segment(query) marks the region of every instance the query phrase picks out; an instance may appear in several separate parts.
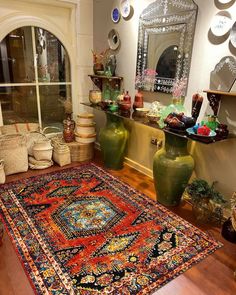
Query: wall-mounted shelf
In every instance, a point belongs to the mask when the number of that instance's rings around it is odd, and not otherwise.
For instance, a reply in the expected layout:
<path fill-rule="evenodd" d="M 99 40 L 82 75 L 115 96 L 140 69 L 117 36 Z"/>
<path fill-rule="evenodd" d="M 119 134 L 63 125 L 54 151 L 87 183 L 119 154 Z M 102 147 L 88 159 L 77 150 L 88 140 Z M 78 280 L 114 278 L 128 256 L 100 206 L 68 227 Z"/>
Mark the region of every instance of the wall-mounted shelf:
<path fill-rule="evenodd" d="M 120 90 L 121 88 L 121 84 L 123 80 L 123 77 L 117 76 L 113 76 L 109 77 L 104 75 L 88 75 L 96 86 L 102 91 L 103 90 L 103 86 L 105 82 L 108 82 L 111 87 L 114 88 L 115 88 L 115 85 L 118 84 Z"/>
<path fill-rule="evenodd" d="M 217 116 L 218 114 L 218 113 L 220 102 L 223 96 L 229 96 L 236 97 L 236 92 L 227 92 L 215 90 L 204 90 L 205 93 L 207 93 L 207 97 L 211 108 L 212 108 L 214 115 Z"/>

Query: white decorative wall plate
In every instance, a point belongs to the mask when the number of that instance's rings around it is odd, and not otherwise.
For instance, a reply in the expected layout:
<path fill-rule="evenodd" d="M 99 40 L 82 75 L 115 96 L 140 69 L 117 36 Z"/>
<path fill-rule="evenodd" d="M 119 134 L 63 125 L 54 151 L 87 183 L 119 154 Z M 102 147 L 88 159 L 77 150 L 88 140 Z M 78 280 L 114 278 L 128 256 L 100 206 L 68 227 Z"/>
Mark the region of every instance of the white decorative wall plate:
<path fill-rule="evenodd" d="M 228 12 L 224 11 L 219 11 L 214 17 L 211 23 L 211 30 L 213 34 L 214 35 L 218 37 L 223 36 L 227 33 L 228 33 L 230 29 L 232 26 L 232 21 L 231 16 Z"/>
<path fill-rule="evenodd" d="M 130 2 L 129 0 L 121 0 L 120 3 L 120 10 L 122 17 L 127 18 L 130 14 L 131 11 Z"/>
<path fill-rule="evenodd" d="M 232 0 L 218 0 L 219 3 L 224 4 L 230 3 Z"/>

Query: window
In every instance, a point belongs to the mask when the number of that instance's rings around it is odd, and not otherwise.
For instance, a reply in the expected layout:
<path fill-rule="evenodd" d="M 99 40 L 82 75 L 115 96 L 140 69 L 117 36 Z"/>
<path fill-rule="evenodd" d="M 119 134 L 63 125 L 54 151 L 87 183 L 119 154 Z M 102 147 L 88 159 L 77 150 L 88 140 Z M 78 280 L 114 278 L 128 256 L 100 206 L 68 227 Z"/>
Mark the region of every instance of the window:
<path fill-rule="evenodd" d="M 54 126 L 62 128 L 62 122 L 64 118 L 64 107 L 63 103 L 66 99 L 71 97 L 71 87 L 70 66 L 69 57 L 64 47 L 58 39 L 51 33 L 39 27 L 30 27 L 28 26 L 19 28 L 9 33 L 0 43 L 0 98 L 2 110 L 3 124 L 8 124 L 24 122 L 38 122 L 42 128 L 49 126 Z"/>

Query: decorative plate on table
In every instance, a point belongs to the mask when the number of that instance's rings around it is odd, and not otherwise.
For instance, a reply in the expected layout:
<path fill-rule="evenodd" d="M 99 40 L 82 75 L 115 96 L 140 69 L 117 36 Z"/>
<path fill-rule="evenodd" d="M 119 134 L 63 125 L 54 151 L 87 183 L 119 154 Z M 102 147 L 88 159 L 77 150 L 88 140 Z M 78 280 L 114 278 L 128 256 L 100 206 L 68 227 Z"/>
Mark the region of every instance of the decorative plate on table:
<path fill-rule="evenodd" d="M 226 11 L 220 11 L 214 16 L 212 21 L 211 24 L 211 31 L 213 34 L 214 35 L 218 37 L 223 36 L 227 33 L 228 33 L 230 29 L 232 26 L 232 22 L 231 15 Z"/>
<path fill-rule="evenodd" d="M 197 140 L 205 142 L 211 142 L 214 137 L 216 136 L 216 132 L 212 130 L 211 130 L 209 135 L 208 136 L 206 135 L 196 134 L 194 130 L 194 128 L 190 127 L 192 128 L 187 128 L 186 131 L 188 134 L 188 135 Z"/>
<path fill-rule="evenodd" d="M 120 10 L 122 17 L 127 18 L 130 14 L 131 11 L 130 2 L 129 0 L 121 0 L 120 3 Z"/>
<path fill-rule="evenodd" d="M 232 28 L 230 32 L 230 41 L 232 45 L 236 48 L 236 22 L 235 22 L 232 27 Z"/>
<path fill-rule="evenodd" d="M 118 23 L 120 19 L 120 13 L 118 8 L 117 7 L 113 9 L 111 13 L 111 18 L 114 23 Z"/>

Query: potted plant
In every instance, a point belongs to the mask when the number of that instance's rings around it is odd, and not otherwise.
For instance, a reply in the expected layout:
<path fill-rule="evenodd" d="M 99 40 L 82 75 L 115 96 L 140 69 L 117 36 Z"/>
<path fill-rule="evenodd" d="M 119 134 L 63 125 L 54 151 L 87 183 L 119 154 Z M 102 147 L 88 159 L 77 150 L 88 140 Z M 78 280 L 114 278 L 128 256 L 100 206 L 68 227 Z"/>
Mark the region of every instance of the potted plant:
<path fill-rule="evenodd" d="M 187 185 L 186 190 L 185 190 L 192 204 L 192 208 L 194 215 L 198 221 L 204 222 L 215 221 L 221 222 L 223 218 L 223 206 L 226 202 L 223 195 L 216 190 L 215 187 L 216 182 L 214 182 L 210 185 L 203 179 L 196 179 Z"/>

